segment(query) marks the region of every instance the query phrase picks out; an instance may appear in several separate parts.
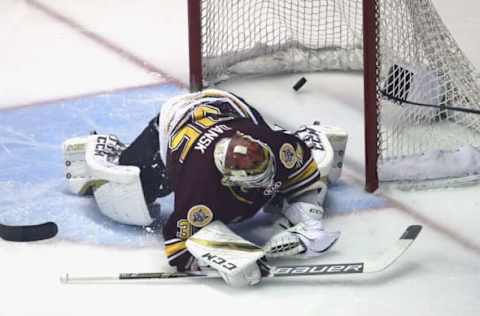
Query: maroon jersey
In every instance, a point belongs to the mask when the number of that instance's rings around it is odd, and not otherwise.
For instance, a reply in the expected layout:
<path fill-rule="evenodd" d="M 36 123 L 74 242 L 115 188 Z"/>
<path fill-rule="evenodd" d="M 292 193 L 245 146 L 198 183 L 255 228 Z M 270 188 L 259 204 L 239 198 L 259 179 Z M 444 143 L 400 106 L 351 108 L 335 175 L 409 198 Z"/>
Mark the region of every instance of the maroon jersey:
<path fill-rule="evenodd" d="M 283 194 L 287 199 L 320 181 L 320 173 L 308 147 L 300 139 L 288 133 L 272 130 L 252 107 L 249 115 L 242 115 L 225 102 L 212 102 L 198 106 L 187 115 L 191 117 L 183 121 L 182 126 L 177 127 L 172 135 L 167 156 L 167 171 L 175 196 L 174 212 L 170 216 L 164 228 L 165 248 L 170 264 L 182 269 L 188 268 L 191 257 L 185 246 L 185 240 L 198 230 L 214 220 L 220 220 L 226 224 L 242 221 L 254 215 L 277 194 Z M 225 186 L 221 184 L 222 175 L 217 169 L 214 162 L 214 146 L 221 138 L 233 136 L 237 131 L 250 136 L 268 145 L 274 154 L 275 174 L 273 183 L 270 187 L 247 189 L 236 186 Z"/>

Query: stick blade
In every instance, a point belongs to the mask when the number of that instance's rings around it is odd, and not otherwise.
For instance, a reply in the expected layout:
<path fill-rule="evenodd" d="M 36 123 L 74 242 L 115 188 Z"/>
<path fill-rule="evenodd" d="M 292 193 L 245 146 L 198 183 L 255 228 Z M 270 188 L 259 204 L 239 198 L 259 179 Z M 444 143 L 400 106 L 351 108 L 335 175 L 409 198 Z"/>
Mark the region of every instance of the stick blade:
<path fill-rule="evenodd" d="M 422 226 L 420 225 L 412 225 L 408 227 L 407 228 L 406 230 L 400 238 L 401 239 L 408 239 L 413 240 L 417 238 L 422 229 Z"/>
<path fill-rule="evenodd" d="M 0 224 L 0 237 L 5 240 L 9 241 L 18 242 L 27 242 L 43 240 L 48 239 L 53 237 L 57 234 L 58 230 L 57 225 L 53 222 L 47 222 L 40 224 L 36 225 L 32 225 L 12 226 Z"/>
<path fill-rule="evenodd" d="M 408 226 L 401 236 L 391 248 L 389 248 L 378 257 L 374 260 L 366 261 L 365 264 L 364 272 L 369 273 L 375 272 L 379 272 L 384 270 L 390 266 L 400 258 L 416 239 L 422 229 L 422 225 L 412 225 Z"/>

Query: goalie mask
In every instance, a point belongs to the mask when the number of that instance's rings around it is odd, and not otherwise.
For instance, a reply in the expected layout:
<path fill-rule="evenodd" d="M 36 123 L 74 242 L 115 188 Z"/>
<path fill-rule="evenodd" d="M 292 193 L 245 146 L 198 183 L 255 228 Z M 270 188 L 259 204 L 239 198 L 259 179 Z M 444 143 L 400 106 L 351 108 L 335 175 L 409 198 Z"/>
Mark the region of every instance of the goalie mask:
<path fill-rule="evenodd" d="M 247 135 L 238 132 L 233 136 L 219 140 L 215 146 L 214 155 L 215 164 L 217 168 L 223 176 L 222 180 L 222 184 L 226 186 L 240 186 L 246 188 L 267 188 L 273 184 L 275 172 L 275 165 L 272 151 L 268 145 Z"/>

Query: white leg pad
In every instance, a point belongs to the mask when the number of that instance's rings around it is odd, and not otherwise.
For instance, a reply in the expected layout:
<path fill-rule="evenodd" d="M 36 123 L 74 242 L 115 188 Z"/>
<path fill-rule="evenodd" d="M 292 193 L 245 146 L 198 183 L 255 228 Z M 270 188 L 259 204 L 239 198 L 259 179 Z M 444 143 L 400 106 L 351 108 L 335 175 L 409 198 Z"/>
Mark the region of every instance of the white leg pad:
<path fill-rule="evenodd" d="M 140 180 L 140 169 L 135 166 L 120 166 L 114 163 L 120 152 L 118 139 L 111 135 L 90 135 L 90 136 L 71 138 L 64 142 L 65 173 L 70 191 L 76 194 L 84 194 L 92 189 L 97 203 L 102 214 L 120 223 L 145 226 L 152 223 L 153 219 L 146 204 Z"/>
<path fill-rule="evenodd" d="M 108 182 L 95 189 L 94 192 L 95 199 L 102 214 L 118 222 L 131 225 L 145 226 L 150 224 L 155 220 L 151 217 L 143 195 L 143 192 L 139 178 L 138 181 L 128 184 Z"/>
<path fill-rule="evenodd" d="M 187 250 L 198 260 L 216 270 L 220 273 L 227 284 L 237 287 L 249 285 L 253 285 L 259 282 L 261 278 L 261 273 L 256 261 L 265 255 L 262 248 L 246 240 L 232 232 L 226 225 L 219 221 L 214 221 L 190 237 L 186 242 Z"/>
<path fill-rule="evenodd" d="M 63 143 L 64 165 L 65 177 L 70 191 L 75 194 L 82 195 L 86 194 L 89 188 L 89 183 L 92 179 L 89 172 L 85 159 L 86 145 L 88 140 L 88 136 L 83 137 L 77 137 L 68 139 Z"/>
<path fill-rule="evenodd" d="M 334 154 L 332 166 L 328 176 L 329 183 L 334 183 L 340 178 L 343 166 L 343 163 L 348 137 L 346 130 L 338 127 L 319 125 L 319 131 L 323 132 L 327 137 L 332 147 Z"/>

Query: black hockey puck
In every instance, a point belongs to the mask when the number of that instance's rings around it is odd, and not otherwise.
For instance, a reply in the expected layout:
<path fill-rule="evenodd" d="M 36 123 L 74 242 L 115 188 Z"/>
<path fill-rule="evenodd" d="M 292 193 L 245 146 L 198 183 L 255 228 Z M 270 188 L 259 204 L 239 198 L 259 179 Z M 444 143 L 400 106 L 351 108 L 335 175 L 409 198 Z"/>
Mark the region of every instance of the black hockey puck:
<path fill-rule="evenodd" d="M 299 91 L 299 89 L 303 87 L 303 86 L 307 81 L 305 77 L 300 78 L 298 81 L 297 81 L 293 87 L 293 88 L 295 91 Z"/>

